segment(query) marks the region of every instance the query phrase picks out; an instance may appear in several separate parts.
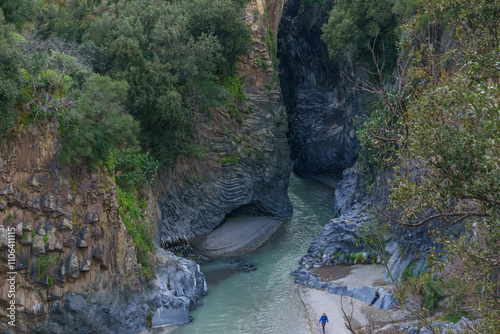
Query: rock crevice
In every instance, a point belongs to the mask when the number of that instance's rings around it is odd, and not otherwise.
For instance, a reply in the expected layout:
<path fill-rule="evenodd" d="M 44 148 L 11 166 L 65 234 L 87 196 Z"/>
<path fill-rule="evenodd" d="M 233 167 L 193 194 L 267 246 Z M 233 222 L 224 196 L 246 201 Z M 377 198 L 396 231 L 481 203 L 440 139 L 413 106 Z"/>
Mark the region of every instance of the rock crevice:
<path fill-rule="evenodd" d="M 323 174 L 339 177 L 343 169 L 353 166 L 356 158 L 356 151 L 359 145 L 355 133 L 355 117 L 359 112 L 359 101 L 361 94 L 353 90 L 343 78 L 342 72 L 348 72 L 344 65 L 334 64 L 329 59 L 327 46 L 321 39 L 321 27 L 326 22 L 328 12 L 333 4 L 311 5 L 301 0 L 288 0 L 285 6 L 278 36 L 278 45 L 280 64 L 280 81 L 288 117 L 289 128 L 288 139 L 291 149 L 291 156 L 294 161 L 294 171 L 300 175 L 311 177 Z"/>

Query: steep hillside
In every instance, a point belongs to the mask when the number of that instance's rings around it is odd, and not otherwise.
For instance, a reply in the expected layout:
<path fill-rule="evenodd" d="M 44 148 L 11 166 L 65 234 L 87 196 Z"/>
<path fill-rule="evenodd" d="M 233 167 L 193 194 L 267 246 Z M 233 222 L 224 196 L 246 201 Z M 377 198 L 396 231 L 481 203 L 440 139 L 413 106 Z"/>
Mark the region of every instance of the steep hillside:
<path fill-rule="evenodd" d="M 137 83 L 134 75 L 127 77 L 134 69 L 125 60 L 125 70 L 111 74 L 130 81 L 113 81 L 104 75 L 95 75 L 79 52 L 73 42 L 60 42 L 57 36 L 67 33 L 49 25 L 56 36 L 45 41 L 24 31 L 25 39 L 2 20 L 1 33 L 9 37 L 2 54 L 15 50 L 10 65 L 14 76 L 20 76 L 12 98 L 5 106 L 17 122 L 3 123 L 0 149 L 0 246 L 2 251 L 0 277 L 5 283 L 11 272 L 15 272 L 17 291 L 12 299 L 7 289 L 1 289 L 2 329 L 8 330 L 8 306 L 14 301 L 16 331 L 35 333 L 62 333 L 87 331 L 94 333 L 135 333 L 147 327 L 189 322 L 189 313 L 208 289 L 197 264 L 150 245 L 147 237 L 152 233 L 158 245 L 169 246 L 188 241 L 192 236 L 210 231 L 219 225 L 227 215 L 267 216 L 283 220 L 290 218 L 292 209 L 287 193 L 290 170 L 286 115 L 281 103 L 275 59 L 277 27 L 283 2 L 254 0 L 244 7 L 245 22 L 251 29 L 253 44 L 249 54 L 240 56 L 235 77 L 220 75 L 230 91 L 239 97 L 234 104 L 212 107 L 209 114 L 199 113 L 193 125 L 193 139 L 170 146 L 181 150 L 196 147 L 198 155 L 167 151 L 174 164 L 165 163 L 151 190 L 143 175 L 155 170 L 155 159 L 137 147 L 139 123 L 145 125 L 144 115 L 134 114 L 135 121 L 127 113 L 137 107 L 130 104 L 125 109 L 127 89 L 130 97 L 156 77 L 157 63 L 143 62 L 150 79 Z M 172 93 L 169 98 L 176 99 L 175 88 L 187 95 L 183 103 L 204 103 L 186 93 L 186 88 L 166 75 L 163 88 Z M 45 56 L 47 46 L 56 48 L 41 69 L 29 66 L 37 56 Z M 104 9 L 115 15 L 114 5 L 103 3 L 99 8 L 90 8 L 89 15 L 101 15 Z M 129 137 L 118 140 L 106 137 L 115 124 L 122 127 L 117 132 Z M 73 7 L 49 7 L 63 17 L 72 13 Z M 9 268 L 9 247 L 15 242 L 15 268 Z M 17 23 L 16 6 L 7 6 L 9 18 Z M 153 168 L 148 170 L 133 164 L 152 164 Z M 116 120 L 106 119 L 109 115 L 120 116 Z M 127 19 L 122 13 L 112 19 Z M 164 147 L 152 138 L 154 147 Z M 71 27 L 71 21 L 57 21 Z M 184 136 L 186 128 L 176 134 Z M 32 24 L 24 17 L 21 22 Z M 145 105 L 156 110 L 156 105 Z M 167 94 L 159 88 L 158 94 Z M 161 160 L 154 148 L 153 154 Z"/>
<path fill-rule="evenodd" d="M 263 1 L 257 0 L 249 2 L 245 9 L 245 22 L 251 27 L 253 42 L 252 50 L 249 55 L 242 55 L 238 63 L 238 76 L 242 78 L 242 87 L 245 98 L 237 103 L 237 108 L 230 111 L 217 109 L 212 111 L 211 119 L 201 126 L 198 132 L 197 140 L 205 155 L 202 160 L 188 159 L 181 159 L 174 168 L 159 173 L 156 184 L 155 191 L 162 213 L 162 217 L 159 228 L 162 244 L 174 244 L 182 240 L 187 241 L 193 236 L 211 231 L 220 224 L 227 215 L 239 215 L 268 216 L 279 219 L 290 219 L 292 210 L 287 194 L 288 180 L 291 168 L 289 159 L 290 151 L 286 138 L 287 128 L 286 114 L 281 101 L 277 72 L 276 51 L 276 27 L 280 17 L 282 1 Z"/>
<path fill-rule="evenodd" d="M 19 127 L 16 136 L 4 141 L 1 147 L 0 166 L 0 235 L 2 254 L 1 279 L 5 281 L 14 274 L 16 289 L 13 298 L 7 289 L 1 290 L 2 328 L 7 330 L 10 312 L 6 309 L 15 300 L 15 331 L 34 333 L 61 333 L 89 331 L 95 333 L 137 332 L 147 326 L 148 319 L 160 324 L 170 321 L 175 323 L 188 321 L 187 312 L 206 291 L 203 277 L 196 264 L 164 252 L 150 257 L 151 265 L 157 269 L 150 274 L 157 281 L 149 281 L 141 271 L 132 235 L 128 232 L 119 213 L 119 205 L 114 173 L 102 166 L 93 171 L 61 167 L 54 157 L 61 147 L 57 137 L 59 123 L 41 122 Z M 150 194 L 148 210 L 144 212 L 146 221 L 155 220 L 156 204 Z M 10 254 L 15 254 L 14 267 L 8 266 Z M 15 244 L 14 253 L 8 252 L 11 243 Z M 163 319 L 156 319 L 156 313 L 163 314 Z M 189 299 L 178 299 L 184 295 Z"/>

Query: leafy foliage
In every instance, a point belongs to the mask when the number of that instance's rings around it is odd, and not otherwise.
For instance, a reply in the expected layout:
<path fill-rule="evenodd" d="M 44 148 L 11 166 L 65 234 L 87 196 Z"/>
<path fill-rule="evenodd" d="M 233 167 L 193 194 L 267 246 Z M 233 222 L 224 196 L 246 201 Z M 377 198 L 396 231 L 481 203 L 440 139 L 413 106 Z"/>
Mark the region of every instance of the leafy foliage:
<path fill-rule="evenodd" d="M 498 66 L 500 21 L 500 5 L 495 1 L 448 0 L 417 2 L 411 1 L 397 9 L 407 14 L 419 7 L 421 11 L 416 15 L 410 14 L 402 28 L 400 58 L 407 59 L 406 78 L 398 82 L 404 84 L 403 97 L 395 100 L 404 102 L 391 103 L 388 86 L 377 91 L 387 109 L 375 109 L 359 132 L 365 157 L 371 161 L 395 163 L 396 176 L 392 184 L 389 213 L 379 213 L 382 217 L 401 224 L 417 226 L 437 219 L 452 224 L 469 221 L 469 233 L 458 240 L 443 240 L 449 255 L 444 263 L 442 258 L 436 258 L 433 276 L 419 283 L 427 310 L 432 312 L 443 288 L 452 290 L 464 301 L 453 314 L 460 314 L 465 307 L 471 316 L 482 318 L 481 330 L 497 333 L 500 329 L 498 318 L 498 296 L 500 292 L 498 281 L 500 266 L 498 261 L 500 216 L 500 149 L 498 145 L 499 131 L 500 70 Z M 467 285 L 453 288 L 449 283 L 467 276 Z M 392 115 L 399 115 L 395 123 L 391 119 Z M 385 132 L 385 140 L 377 140 Z M 387 149 L 393 140 L 395 145 Z"/>
<path fill-rule="evenodd" d="M 70 78 L 81 87 L 90 74 L 80 69 L 75 73 L 53 58 L 72 57 L 76 54 L 90 56 L 93 69 L 118 81 L 125 80 L 129 85 L 125 103 L 127 110 L 140 125 L 140 140 L 143 147 L 151 151 L 162 164 L 168 166 L 180 155 L 197 155 L 198 151 L 193 141 L 193 136 L 199 124 L 204 121 L 210 108 L 217 107 L 226 108 L 234 103 L 234 96 L 221 83 L 221 79 L 235 75 L 235 63 L 237 55 L 247 52 L 251 43 L 250 32 L 240 15 L 241 2 L 237 1 L 184 0 L 174 1 L 151 0 L 129 1 L 74 0 L 70 1 L 36 0 L 8 1 L 1 5 L 6 12 L 8 20 L 20 28 L 31 24 L 35 27 L 40 45 L 45 45 L 45 49 L 26 43 L 25 64 L 16 66 L 26 68 L 26 79 L 32 81 L 31 87 L 26 90 L 26 97 L 35 96 L 35 103 L 31 107 L 38 117 L 52 115 L 64 118 L 66 123 L 75 116 L 78 120 L 78 132 L 71 130 L 76 137 L 66 141 L 67 145 L 73 146 L 84 141 L 92 142 L 64 161 L 84 161 L 89 155 L 91 150 L 97 149 L 99 156 L 110 147 L 95 145 L 110 136 L 99 129 L 91 133 L 92 121 L 86 122 L 72 104 L 78 94 L 69 94 L 68 90 L 55 93 L 54 84 L 61 86 L 62 81 Z M 77 42 L 63 49 L 44 41 L 57 39 Z M 56 57 L 51 54 L 52 50 L 57 53 Z M 109 118 L 118 117 L 116 113 Z"/>
<path fill-rule="evenodd" d="M 84 162 L 96 164 L 99 160 L 104 158 L 112 148 L 138 147 L 137 135 L 139 131 L 138 123 L 129 115 L 124 112 L 121 104 L 125 98 L 128 87 L 127 83 L 123 81 L 113 81 L 109 78 L 94 74 L 86 81 L 84 86 L 77 96 L 78 100 L 75 104 L 75 117 L 68 127 L 64 136 L 63 148 L 60 154 L 60 160 L 65 163 L 72 162 L 80 163 Z"/>
<path fill-rule="evenodd" d="M 338 0 L 329 14 L 328 23 L 323 26 L 323 33 L 322 38 L 327 45 L 330 53 L 330 57 L 334 60 L 339 60 L 345 57 L 349 57 L 354 61 L 360 62 L 363 65 L 372 68 L 373 64 L 372 54 L 367 46 L 373 45 L 379 62 L 386 62 L 389 73 L 395 67 L 395 63 L 397 56 L 396 44 L 397 40 L 397 19 L 392 10 L 394 0 L 350 0 Z"/>
<path fill-rule="evenodd" d="M 427 273 L 418 273 L 417 275 L 407 274 L 403 275 L 399 290 L 399 294 L 395 294 L 402 300 L 406 297 L 414 300 L 422 304 L 422 314 L 429 312 L 435 312 L 438 308 L 438 303 L 443 299 L 445 291 L 442 280 L 433 277 Z"/>
<path fill-rule="evenodd" d="M 18 119 L 25 125 L 31 120 L 49 119 L 60 124 L 59 131 L 62 147 L 58 159 L 65 164 L 74 165 L 101 166 L 103 160 L 110 173 L 115 172 L 120 214 L 128 230 L 132 234 L 143 273 L 150 278 L 153 268 L 148 258 L 153 250 L 152 227 L 144 217 L 145 202 L 139 200 L 143 186 L 152 183 L 160 166 L 169 167 L 181 155 L 200 155 L 193 138 L 201 123 L 208 119 L 211 108 L 228 108 L 234 106 L 236 99 L 244 99 L 235 64 L 238 55 L 247 52 L 251 44 L 250 31 L 241 17 L 241 9 L 249 2 L 241 0 L 140 0 L 136 1 L 116 0 L 4 0 L 0 5 L 0 135 L 7 134 L 15 126 Z M 14 33 L 14 25 L 18 30 L 23 36 Z"/>
<path fill-rule="evenodd" d="M 247 53 L 251 45 L 251 37 L 249 29 L 243 23 L 236 8 L 224 0 L 215 0 L 210 1 L 196 1 L 187 3 L 186 9 L 190 14 L 188 25 L 189 32 L 196 40 L 206 34 L 215 36 L 221 45 L 221 56 L 222 60 L 216 65 L 216 71 L 220 74 L 234 74 L 236 57 L 239 55 Z"/>
<path fill-rule="evenodd" d="M 11 26 L 5 23 L 2 12 L 0 11 L 0 92 L 0 135 L 4 134 L 13 127 L 18 117 L 17 112 L 13 107 L 21 93 L 21 89 L 20 56 L 20 52 L 15 39 L 14 32 Z"/>
<path fill-rule="evenodd" d="M 145 216 L 139 207 L 137 196 L 133 193 L 124 191 L 117 185 L 117 195 L 119 203 L 119 212 L 128 232 L 132 235 L 137 253 L 137 257 L 138 263 L 142 265 L 142 273 L 151 280 L 154 268 L 149 259 L 150 254 L 154 249 L 153 230 L 153 226 L 146 220 Z"/>
<path fill-rule="evenodd" d="M 122 189 L 130 191 L 135 191 L 135 189 L 140 189 L 146 184 L 151 185 L 156 175 L 159 165 L 156 159 L 153 158 L 148 152 L 142 153 L 140 149 L 129 147 L 123 150 L 115 150 L 113 154 L 116 164 L 115 170 L 117 171 L 116 182 Z"/>
<path fill-rule="evenodd" d="M 18 28 L 22 27 L 25 23 L 31 21 L 36 15 L 37 9 L 41 8 L 41 1 L 31 0 L 4 0 L 0 5 L 6 20 L 11 23 L 15 24 Z"/>
<path fill-rule="evenodd" d="M 403 133 L 404 124 L 400 117 L 395 117 L 377 95 L 372 105 L 371 114 L 367 116 L 364 120 L 359 120 L 361 123 L 357 131 L 357 136 L 361 144 L 361 148 L 358 158 L 358 163 L 369 172 L 374 171 L 379 172 L 386 168 L 391 166 L 396 162 L 395 155 L 397 148 L 397 142 L 400 138 L 400 134 Z"/>
<path fill-rule="evenodd" d="M 115 76 L 126 79 L 131 87 L 129 94 L 129 104 L 132 114 L 140 120 L 146 145 L 152 148 L 159 160 L 165 164 L 172 164 L 177 154 L 190 155 L 196 154 L 197 150 L 192 141 L 192 135 L 205 113 L 212 107 L 226 107 L 234 101 L 232 95 L 218 83 L 218 76 L 228 75 L 233 71 L 236 54 L 246 52 L 250 41 L 248 29 L 239 17 L 238 13 L 229 1 L 181 1 L 170 3 L 154 0 L 120 3 L 114 33 L 118 37 L 112 44 L 110 49 L 113 60 L 112 71 Z"/>

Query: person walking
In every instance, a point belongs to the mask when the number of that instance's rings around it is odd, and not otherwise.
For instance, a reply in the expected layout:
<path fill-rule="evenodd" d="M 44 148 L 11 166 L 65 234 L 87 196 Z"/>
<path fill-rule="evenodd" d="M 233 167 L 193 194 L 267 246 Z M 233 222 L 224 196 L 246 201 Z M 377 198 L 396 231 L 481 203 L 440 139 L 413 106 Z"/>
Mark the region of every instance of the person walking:
<path fill-rule="evenodd" d="M 322 328 L 324 334 L 325 332 L 325 325 L 327 321 L 328 323 L 328 319 L 325 313 L 324 312 L 320 319 L 319 322 L 323 323 L 322 324 Z"/>

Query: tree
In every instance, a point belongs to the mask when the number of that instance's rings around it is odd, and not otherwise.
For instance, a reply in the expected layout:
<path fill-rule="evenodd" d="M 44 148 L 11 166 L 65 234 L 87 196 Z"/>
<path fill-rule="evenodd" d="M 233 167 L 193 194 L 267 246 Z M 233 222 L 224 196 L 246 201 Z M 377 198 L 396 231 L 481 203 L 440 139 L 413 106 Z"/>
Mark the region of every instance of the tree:
<path fill-rule="evenodd" d="M 94 74 L 85 83 L 81 92 L 76 93 L 74 106 L 76 110 L 74 118 L 63 133 L 63 147 L 59 157 L 63 163 L 81 163 L 96 164 L 100 160 L 104 160 L 113 148 L 138 148 L 138 141 L 139 127 L 137 122 L 128 114 L 124 110 L 124 103 L 129 85 L 124 81 L 112 81 L 111 78 Z"/>
<path fill-rule="evenodd" d="M 225 107 L 234 100 L 229 91 L 218 84 L 219 76 L 229 74 L 235 61 L 236 53 L 244 52 L 250 40 L 248 30 L 231 3 L 226 1 L 210 1 L 206 0 L 166 2 L 157 0 L 145 0 L 134 2 L 120 2 L 117 7 L 116 19 L 111 19 L 114 25 L 112 35 L 116 38 L 109 49 L 112 61 L 112 73 L 115 78 L 126 79 L 130 86 L 128 98 L 130 111 L 141 124 L 145 146 L 152 148 L 159 160 L 166 165 L 172 164 L 178 155 L 191 155 L 197 152 L 192 138 L 197 126 L 212 107 Z"/>
<path fill-rule="evenodd" d="M 496 64 L 500 53 L 500 3 L 490 0 L 473 1 L 469 0 L 422 1 L 422 12 L 410 18 L 404 26 L 401 54 L 411 58 L 407 93 L 411 100 L 401 121 L 408 136 L 399 139 L 396 154 L 398 163 L 395 167 L 396 176 L 392 184 L 389 211 L 379 212 L 380 216 L 397 223 L 409 226 L 418 226 L 438 220 L 453 224 L 468 222 L 468 232 L 461 239 L 454 241 L 444 238 L 448 254 L 446 261 L 437 258 L 435 275 L 441 275 L 448 280 L 467 279 L 462 296 L 470 316 L 483 318 L 479 327 L 486 332 L 496 332 L 500 330 L 499 311 L 500 234 L 500 148 L 498 144 L 500 137 L 500 91 L 499 86 L 500 70 Z"/>
<path fill-rule="evenodd" d="M 369 47 L 373 47 L 377 58 L 377 65 L 385 68 L 386 73 L 390 73 L 395 66 L 397 55 L 396 43 L 397 39 L 397 18 L 392 9 L 394 0 L 355 0 L 351 1 L 345 0 L 338 0 L 329 14 L 328 22 L 322 28 L 323 33 L 322 38 L 328 46 L 331 59 L 337 61 L 348 58 L 372 71 L 374 63 Z"/>
<path fill-rule="evenodd" d="M 17 110 L 13 107 L 20 95 L 21 91 L 21 79 L 20 66 L 21 55 L 16 40 L 16 36 L 21 37 L 15 34 L 11 26 L 6 23 L 2 12 L 0 9 L 0 117 L 0 135 L 4 134 L 14 126 L 18 116 Z"/>
<path fill-rule="evenodd" d="M 197 39 L 206 34 L 213 35 L 221 46 L 221 59 L 217 61 L 216 66 L 217 74 L 233 74 L 235 63 L 237 56 L 247 53 L 251 45 L 251 34 L 249 29 L 241 18 L 237 7 L 227 0 L 213 0 L 211 1 L 201 1 L 187 2 L 185 5 L 189 13 L 188 28 L 192 36 Z"/>
<path fill-rule="evenodd" d="M 20 28 L 26 23 L 32 20 L 36 15 L 37 11 L 41 6 L 41 2 L 37 0 L 4 0 L 0 5 L 0 7 L 3 11 L 6 21 L 15 25 L 16 27 Z"/>

